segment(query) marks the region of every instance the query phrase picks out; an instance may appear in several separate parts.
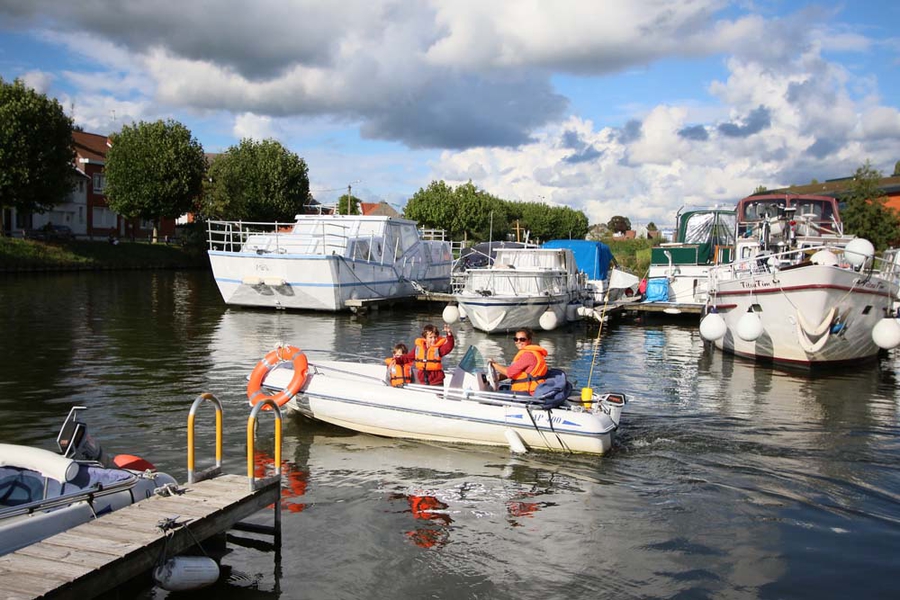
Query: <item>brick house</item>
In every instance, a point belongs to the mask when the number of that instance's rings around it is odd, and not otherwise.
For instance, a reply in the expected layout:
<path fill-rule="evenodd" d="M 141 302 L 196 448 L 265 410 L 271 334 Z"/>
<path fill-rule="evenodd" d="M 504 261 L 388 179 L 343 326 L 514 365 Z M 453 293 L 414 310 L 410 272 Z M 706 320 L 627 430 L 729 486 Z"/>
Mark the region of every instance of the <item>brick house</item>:
<path fill-rule="evenodd" d="M 73 137 L 76 154 L 72 172 L 73 189 L 62 203 L 53 206 L 51 210 L 44 213 L 22 213 L 10 208 L 6 209 L 3 220 L 7 235 L 21 235 L 25 229 L 38 229 L 48 224 L 69 226 L 78 238 L 105 239 L 110 235 L 130 239 L 147 239 L 152 236 L 153 222 L 140 219 L 127 219 L 110 210 L 104 193 L 105 181 L 104 169 L 107 151 L 111 142 L 107 136 L 77 131 L 73 131 Z M 163 219 L 160 224 L 159 237 L 164 239 L 175 235 L 175 220 Z"/>
<path fill-rule="evenodd" d="M 87 190 L 86 194 L 87 210 L 86 236 L 90 238 L 104 238 L 112 235 L 129 239 L 147 239 L 152 235 L 153 223 L 149 220 L 124 218 L 110 209 L 104 192 L 105 184 L 104 170 L 106 155 L 111 143 L 107 136 L 75 131 L 73 135 L 76 154 L 76 168 L 82 171 L 87 179 Z M 175 221 L 171 219 L 163 219 L 160 223 L 159 235 L 161 239 L 174 236 L 175 230 Z"/>

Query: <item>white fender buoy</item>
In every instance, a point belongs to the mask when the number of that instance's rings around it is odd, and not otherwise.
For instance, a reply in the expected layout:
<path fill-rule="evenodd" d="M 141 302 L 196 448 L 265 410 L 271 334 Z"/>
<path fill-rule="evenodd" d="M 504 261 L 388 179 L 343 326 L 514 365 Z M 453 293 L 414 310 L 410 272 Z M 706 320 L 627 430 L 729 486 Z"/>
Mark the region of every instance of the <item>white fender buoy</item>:
<path fill-rule="evenodd" d="M 722 316 L 716 312 L 712 312 L 703 317 L 700 323 L 700 333 L 703 338 L 708 341 L 715 341 L 724 337 L 727 331 L 727 326 Z"/>
<path fill-rule="evenodd" d="M 577 303 L 569 303 L 566 307 L 566 321 L 571 322 L 577 320 L 578 316 L 578 309 L 582 306 Z"/>
<path fill-rule="evenodd" d="M 874 256 L 875 250 L 873 244 L 864 238 L 856 238 L 847 243 L 844 249 L 844 254 L 848 263 L 857 268 L 861 267 L 870 259 Z"/>
<path fill-rule="evenodd" d="M 519 454 L 527 453 L 527 449 L 522 439 L 518 433 L 511 429 L 507 428 L 504 432 L 505 437 L 512 452 Z"/>
<path fill-rule="evenodd" d="M 750 342 L 754 341 L 762 335 L 763 331 L 762 323 L 756 313 L 749 311 L 740 318 L 736 327 L 736 333 L 742 340 Z"/>
<path fill-rule="evenodd" d="M 839 261 L 836 255 L 832 252 L 828 250 L 819 250 L 813 254 L 810 260 L 813 264 L 832 266 L 839 264 Z"/>
<path fill-rule="evenodd" d="M 888 317 L 880 320 L 875 326 L 872 331 L 872 338 L 875 344 L 883 349 L 892 349 L 900 345 L 900 319 Z"/>
<path fill-rule="evenodd" d="M 459 320 L 460 316 L 460 311 L 456 306 L 452 305 L 447 305 L 444 309 L 442 313 L 442 317 L 445 323 L 450 324 L 454 324 Z"/>
<path fill-rule="evenodd" d="M 556 328 L 558 324 L 558 319 L 555 313 L 551 310 L 546 310 L 541 316 L 539 320 L 539 324 L 543 330 L 552 330 Z"/>
<path fill-rule="evenodd" d="M 215 583 L 219 577 L 219 568 L 216 562 L 209 557 L 187 556 L 178 556 L 168 560 L 161 566 L 154 568 L 153 577 L 159 586 L 168 591 L 182 591 L 198 589 Z"/>

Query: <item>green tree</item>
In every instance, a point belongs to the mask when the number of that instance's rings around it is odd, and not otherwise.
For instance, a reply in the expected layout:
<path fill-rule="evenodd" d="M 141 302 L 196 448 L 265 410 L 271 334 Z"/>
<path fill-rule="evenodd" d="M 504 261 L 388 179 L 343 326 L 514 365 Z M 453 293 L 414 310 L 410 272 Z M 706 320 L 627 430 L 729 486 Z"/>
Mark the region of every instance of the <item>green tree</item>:
<path fill-rule="evenodd" d="M 869 239 L 879 251 L 900 239 L 900 220 L 895 212 L 885 206 L 886 197 L 879 185 L 883 175 L 871 166 L 871 162 L 867 160 L 865 164 L 857 169 L 852 183 L 841 199 L 845 204 L 841 214 L 845 232 Z"/>
<path fill-rule="evenodd" d="M 154 221 L 153 242 L 158 240 L 159 222 L 161 218 L 174 219 L 191 210 L 196 198 L 200 195 L 207 166 L 203 148 L 183 124 L 170 120 L 166 122 L 160 120 L 155 122 L 141 122 L 125 127 L 112 137 L 112 144 L 107 154 L 105 167 L 107 200 L 111 209 L 127 218 L 140 218 Z"/>
<path fill-rule="evenodd" d="M 549 239 L 584 239 L 589 230 L 589 221 L 584 213 L 567 207 L 553 207 L 552 214 L 554 224 L 553 237 Z"/>
<path fill-rule="evenodd" d="M 900 161 L 895 162 L 894 170 L 892 176 L 897 177 L 895 176 L 900 176 Z"/>
<path fill-rule="evenodd" d="M 304 160 L 272 139 L 258 141 L 243 139 L 238 145 L 230 147 L 216 158 L 210 166 L 203 205 L 207 215 L 217 218 L 263 222 L 293 222 L 296 215 L 303 212 L 303 207 L 311 201 L 309 190 L 308 168 Z"/>
<path fill-rule="evenodd" d="M 408 201 L 404 209 L 404 216 L 408 219 L 416 221 L 420 227 L 447 230 L 452 239 L 462 239 L 462 231 L 457 238 L 451 228 L 456 210 L 457 198 L 452 186 L 447 185 L 444 181 L 432 181 L 427 188 L 418 190 Z"/>
<path fill-rule="evenodd" d="M 755 189 L 753 193 L 754 195 L 758 194 L 762 194 L 766 192 L 767 191 L 767 187 L 762 185 L 758 185 Z"/>
<path fill-rule="evenodd" d="M 361 200 L 353 195 L 344 194 L 337 200 L 337 214 L 347 214 L 356 215 L 360 214 L 360 204 Z"/>
<path fill-rule="evenodd" d="M 652 221 L 648 223 L 647 228 L 648 231 L 656 231 L 659 229 L 658 228 L 653 221 L 652 223 Z"/>
<path fill-rule="evenodd" d="M 7 207 L 23 212 L 43 212 L 64 201 L 71 190 L 74 158 L 73 123 L 57 101 L 26 87 L 18 78 L 11 85 L 0 78 L 0 168 L 0 208 Z M 4 211 L 0 209 L 0 233 L 4 232 L 3 221 Z"/>
<path fill-rule="evenodd" d="M 623 233 L 631 229 L 631 224 L 629 219 L 623 216 L 617 215 L 610 219 L 610 220 L 607 224 L 608 229 L 616 233 Z"/>

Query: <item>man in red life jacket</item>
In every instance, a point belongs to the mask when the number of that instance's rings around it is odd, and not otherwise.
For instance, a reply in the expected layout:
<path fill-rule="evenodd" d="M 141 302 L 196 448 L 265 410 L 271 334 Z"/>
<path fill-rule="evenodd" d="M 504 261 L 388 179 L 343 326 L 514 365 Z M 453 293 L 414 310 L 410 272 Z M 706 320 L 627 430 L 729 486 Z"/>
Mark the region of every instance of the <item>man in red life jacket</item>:
<path fill-rule="evenodd" d="M 443 385 L 444 375 L 441 358 L 454 349 L 454 336 L 449 325 L 444 324 L 445 337 L 440 337 L 437 327 L 429 324 L 424 327 L 421 338 L 416 339 L 414 350 L 401 356 L 395 356 L 394 361 L 399 365 L 414 363 L 418 383 L 428 385 Z"/>
<path fill-rule="evenodd" d="M 512 392 L 526 392 L 532 396 L 539 383 L 544 380 L 548 370 L 546 359 L 548 352 L 540 346 L 532 343 L 533 333 L 531 329 L 523 328 L 516 331 L 513 338 L 517 351 L 512 363 L 508 367 L 497 363 L 493 359 L 489 360 L 490 365 L 500 374 L 513 380 L 511 388 Z"/>

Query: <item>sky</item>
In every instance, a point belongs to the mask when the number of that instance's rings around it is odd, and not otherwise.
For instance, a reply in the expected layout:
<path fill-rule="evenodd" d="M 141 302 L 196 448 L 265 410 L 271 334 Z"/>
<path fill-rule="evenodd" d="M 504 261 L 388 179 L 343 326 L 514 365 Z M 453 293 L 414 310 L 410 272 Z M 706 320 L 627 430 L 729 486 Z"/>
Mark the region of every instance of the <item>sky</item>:
<path fill-rule="evenodd" d="M 867 161 L 887 177 L 900 157 L 900 3 L 893 1 L 810 2 L 770 0 L 346 0 L 339 2 L 304 0 L 92 0 L 85 2 L 0 0 L 0 78 L 17 79 L 57 100 L 84 131 L 108 135 L 136 122 L 173 119 L 185 125 L 208 153 L 223 152 L 244 138 L 277 140 L 308 163 L 312 195 L 329 204 L 349 189 L 365 202 L 386 201 L 400 210 L 414 193 L 440 179 L 454 186 L 468 182 L 504 200 L 536 202 L 582 210 L 594 224 L 622 214 L 635 223 L 673 224 L 680 207 L 732 206 L 760 186 L 772 188 L 849 176 Z"/>

